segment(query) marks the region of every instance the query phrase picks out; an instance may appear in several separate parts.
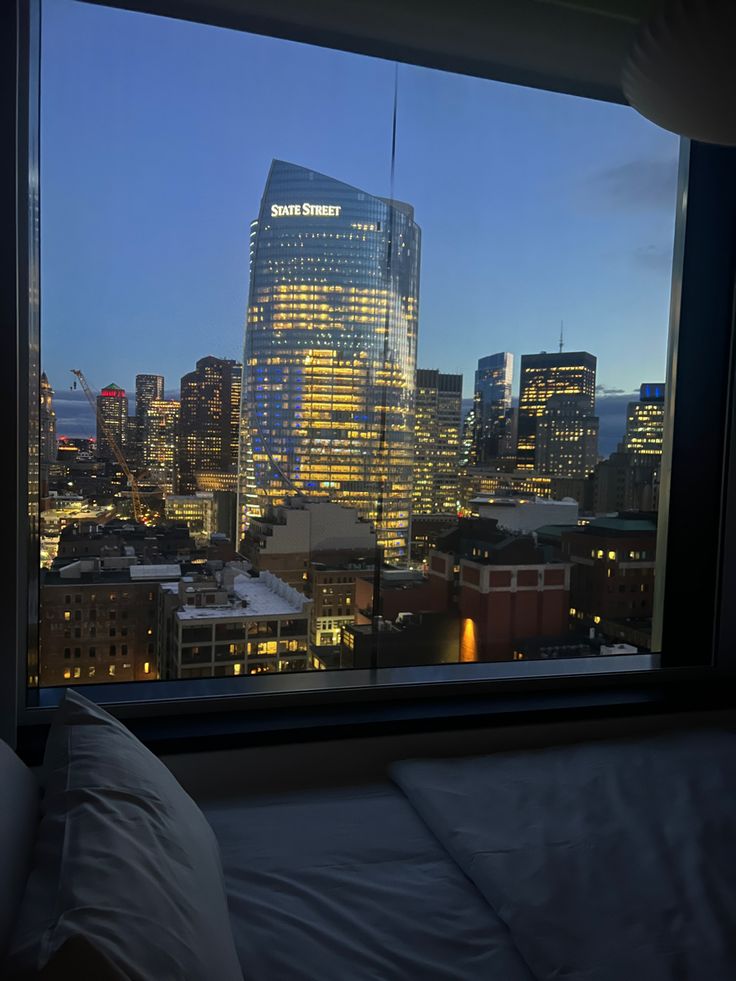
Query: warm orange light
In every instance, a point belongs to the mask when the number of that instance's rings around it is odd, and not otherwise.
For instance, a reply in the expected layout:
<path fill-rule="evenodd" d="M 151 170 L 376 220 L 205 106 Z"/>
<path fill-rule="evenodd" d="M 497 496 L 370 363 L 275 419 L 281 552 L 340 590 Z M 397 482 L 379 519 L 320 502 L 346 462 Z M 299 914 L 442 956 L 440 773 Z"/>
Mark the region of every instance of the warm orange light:
<path fill-rule="evenodd" d="M 460 647 L 460 662 L 474 662 L 478 660 L 477 637 L 476 626 L 474 622 L 471 618 L 464 618 L 462 625 Z"/>

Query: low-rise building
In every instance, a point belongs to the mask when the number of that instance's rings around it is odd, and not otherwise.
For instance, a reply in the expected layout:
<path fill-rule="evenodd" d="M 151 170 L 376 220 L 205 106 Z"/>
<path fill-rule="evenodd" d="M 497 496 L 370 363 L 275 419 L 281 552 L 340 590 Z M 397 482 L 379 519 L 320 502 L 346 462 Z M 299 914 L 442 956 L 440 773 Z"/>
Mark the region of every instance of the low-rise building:
<path fill-rule="evenodd" d="M 572 564 L 570 618 L 585 627 L 592 625 L 608 633 L 615 640 L 646 646 L 640 642 L 651 634 L 656 560 L 656 522 L 651 514 L 624 514 L 619 516 L 598 518 L 583 526 L 562 533 L 562 550 L 564 559 Z"/>
<path fill-rule="evenodd" d="M 253 578 L 242 563 L 230 563 L 217 573 L 183 576 L 175 589 L 161 590 L 162 652 L 165 676 L 171 678 L 233 676 L 308 669 L 311 665 L 308 656 L 309 621 L 312 601 L 268 571 Z"/>
<path fill-rule="evenodd" d="M 519 641 L 541 636 L 556 637 L 567 634 L 570 579 L 570 564 L 556 560 L 549 547 L 538 543 L 532 535 L 510 534 L 499 528 L 496 519 L 461 519 L 457 529 L 441 541 L 441 549 L 431 554 L 429 564 L 429 587 L 436 600 L 435 609 L 455 609 L 460 620 L 459 639 L 459 661 L 492 661 L 513 659 L 515 646 Z"/>
<path fill-rule="evenodd" d="M 159 583 L 177 581 L 182 573 L 178 565 L 155 566 L 138 564 L 135 556 L 76 559 L 57 571 L 41 570 L 39 641 L 39 670 L 41 686 L 92 684 L 128 681 L 156 680 L 159 674 L 157 616 Z"/>
<path fill-rule="evenodd" d="M 533 496 L 495 496 L 475 501 L 480 519 L 495 519 L 500 529 L 513 533 L 532 532 L 545 525 L 552 524 L 576 525 L 579 517 L 579 507 L 577 501 L 571 498 L 567 498 L 560 501 Z"/>

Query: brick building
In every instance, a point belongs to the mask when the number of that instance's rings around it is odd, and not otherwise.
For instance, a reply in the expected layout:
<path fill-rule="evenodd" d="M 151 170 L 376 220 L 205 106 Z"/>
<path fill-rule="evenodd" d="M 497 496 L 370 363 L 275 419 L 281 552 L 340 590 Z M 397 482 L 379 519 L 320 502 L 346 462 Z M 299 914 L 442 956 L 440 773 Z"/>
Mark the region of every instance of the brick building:
<path fill-rule="evenodd" d="M 562 557 L 572 565 L 570 604 L 570 616 L 585 627 L 593 626 L 615 639 L 641 645 L 650 636 L 653 611 L 657 528 L 654 516 L 645 514 L 624 515 L 594 519 L 588 525 L 562 532 Z"/>
<path fill-rule="evenodd" d="M 160 581 L 176 581 L 181 574 L 178 566 L 146 566 L 134 564 L 135 558 L 75 560 L 59 571 L 41 571 L 39 642 L 40 686 L 92 684 L 128 681 L 153 680 L 159 677 L 157 622 L 158 591 Z"/>

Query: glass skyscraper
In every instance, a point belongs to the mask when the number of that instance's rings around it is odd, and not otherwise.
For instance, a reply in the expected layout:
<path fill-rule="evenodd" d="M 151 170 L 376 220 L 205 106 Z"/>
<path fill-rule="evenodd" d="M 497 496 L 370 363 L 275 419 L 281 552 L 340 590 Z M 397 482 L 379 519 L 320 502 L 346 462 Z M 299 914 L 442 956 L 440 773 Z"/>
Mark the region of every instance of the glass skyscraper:
<path fill-rule="evenodd" d="M 353 507 L 376 524 L 378 540 L 389 560 L 404 562 L 408 557 L 414 447 L 415 384 L 421 235 L 410 205 L 384 199 L 303 167 L 276 160 L 271 165 L 258 217 L 251 229 L 251 275 L 245 341 L 241 428 L 240 526 L 290 495 L 324 496 Z"/>
<path fill-rule="evenodd" d="M 583 414 L 593 417 L 595 410 L 595 398 L 597 358 L 586 352 L 543 353 L 522 356 L 521 363 L 517 448 L 517 469 L 522 470 L 534 470 L 536 463 L 536 439 L 538 423 L 544 413 L 549 399 L 555 396 L 579 397 L 578 407 Z"/>
<path fill-rule="evenodd" d="M 513 354 L 505 352 L 501 352 L 478 359 L 478 367 L 475 373 L 474 396 L 474 430 L 472 463 L 476 465 L 485 465 L 496 461 L 505 454 L 505 443 L 504 438 L 511 423 L 508 416 L 511 405 L 511 394 L 513 370 Z"/>

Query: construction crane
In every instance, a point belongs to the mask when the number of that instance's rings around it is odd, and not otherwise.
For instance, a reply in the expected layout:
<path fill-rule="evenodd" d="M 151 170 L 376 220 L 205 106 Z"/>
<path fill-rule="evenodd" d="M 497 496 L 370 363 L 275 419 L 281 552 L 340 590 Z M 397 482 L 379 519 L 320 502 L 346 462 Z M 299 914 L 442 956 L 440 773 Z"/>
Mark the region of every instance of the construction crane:
<path fill-rule="evenodd" d="M 97 400 L 82 371 L 77 369 L 71 369 L 71 372 L 79 382 L 89 403 L 95 414 L 101 430 L 112 451 L 117 463 L 121 468 L 130 486 L 135 520 L 139 523 L 144 523 L 140 491 L 137 480 L 129 467 L 119 444 L 99 409 Z"/>

